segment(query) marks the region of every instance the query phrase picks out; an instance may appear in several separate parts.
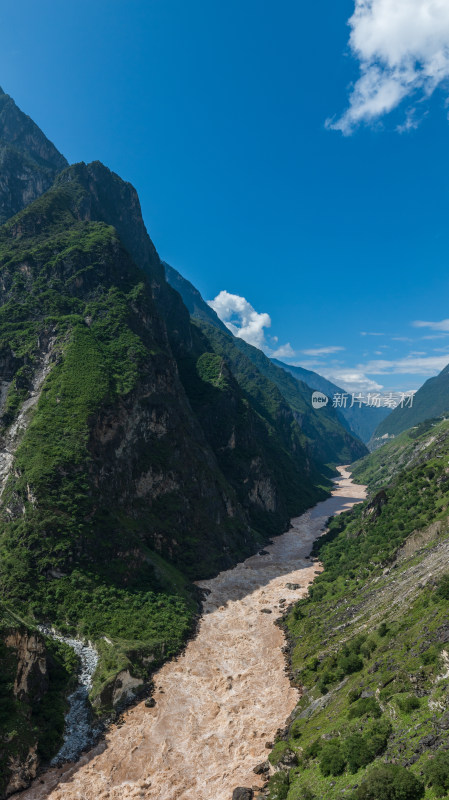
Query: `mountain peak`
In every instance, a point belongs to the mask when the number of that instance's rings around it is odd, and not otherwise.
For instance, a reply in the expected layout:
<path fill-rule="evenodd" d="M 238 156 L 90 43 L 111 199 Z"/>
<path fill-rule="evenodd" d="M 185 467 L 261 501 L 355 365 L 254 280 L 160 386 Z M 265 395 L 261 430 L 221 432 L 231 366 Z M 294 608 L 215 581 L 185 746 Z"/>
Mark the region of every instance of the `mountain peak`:
<path fill-rule="evenodd" d="M 0 170 L 2 177 L 2 184 L 0 190 L 0 224 L 17 213 L 48 189 L 52 184 L 57 174 L 67 166 L 68 162 L 30 117 L 22 112 L 10 96 L 0 89 Z"/>

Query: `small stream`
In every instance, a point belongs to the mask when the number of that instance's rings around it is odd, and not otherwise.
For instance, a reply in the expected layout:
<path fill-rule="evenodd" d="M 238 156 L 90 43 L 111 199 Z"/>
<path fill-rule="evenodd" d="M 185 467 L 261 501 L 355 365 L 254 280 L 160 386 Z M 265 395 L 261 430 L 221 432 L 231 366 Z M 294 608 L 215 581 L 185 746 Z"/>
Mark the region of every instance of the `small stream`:
<path fill-rule="evenodd" d="M 99 731 L 92 727 L 92 715 L 88 699 L 88 695 L 92 685 L 92 679 L 98 663 L 98 653 L 92 645 L 85 645 L 83 641 L 61 635 L 52 628 L 39 624 L 38 628 L 42 634 L 71 647 L 79 658 L 80 665 L 78 675 L 78 685 L 74 692 L 68 697 L 69 707 L 65 720 L 64 742 L 56 755 L 51 762 L 51 766 L 57 766 L 63 763 L 76 761 L 87 747 L 93 744 Z"/>

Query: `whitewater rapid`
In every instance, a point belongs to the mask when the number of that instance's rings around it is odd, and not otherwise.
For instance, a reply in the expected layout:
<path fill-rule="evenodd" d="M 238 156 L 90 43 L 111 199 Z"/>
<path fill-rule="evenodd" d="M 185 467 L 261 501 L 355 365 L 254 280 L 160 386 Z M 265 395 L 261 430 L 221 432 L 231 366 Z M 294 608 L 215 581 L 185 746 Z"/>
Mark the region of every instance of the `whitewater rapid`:
<path fill-rule="evenodd" d="M 285 723 L 299 699 L 299 692 L 290 685 L 281 648 L 285 645 L 284 635 L 274 622 L 282 613 L 281 599 L 287 605 L 305 595 L 320 565 L 307 559 L 314 541 L 322 532 L 329 517 L 347 509 L 365 498 L 365 487 L 353 485 L 347 467 L 340 467 L 332 496 L 291 522 L 291 529 L 265 548 L 267 555 L 257 555 L 199 585 L 210 592 L 205 601 L 198 633 L 180 657 L 164 665 L 155 675 L 155 707 L 147 708 L 143 701 L 124 714 L 124 723 L 110 728 L 102 741 L 76 763 L 49 770 L 18 796 L 23 800 L 128 800 L 132 798 L 147 800 L 230 800 L 236 786 L 260 787 L 263 781 L 252 772 L 256 765 L 266 760 L 269 751 L 266 746 Z"/>

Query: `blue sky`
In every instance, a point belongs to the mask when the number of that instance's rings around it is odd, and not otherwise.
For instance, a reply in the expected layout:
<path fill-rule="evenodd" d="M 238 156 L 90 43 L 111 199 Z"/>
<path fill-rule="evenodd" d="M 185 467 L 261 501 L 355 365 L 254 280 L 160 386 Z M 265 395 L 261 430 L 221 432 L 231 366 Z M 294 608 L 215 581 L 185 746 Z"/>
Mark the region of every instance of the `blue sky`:
<path fill-rule="evenodd" d="M 216 306 L 269 352 L 290 353 L 290 362 L 303 364 L 353 388 L 413 389 L 449 362 L 448 282 L 449 130 L 447 99 L 449 95 L 449 9 L 446 0 L 371 0 L 358 5 L 350 28 L 355 2 L 323 0 L 319 3 L 249 0 L 79 0 L 75 3 L 56 3 L 52 0 L 16 0 L 0 6 L 0 84 L 39 125 L 71 162 L 99 159 L 138 188 L 148 230 L 162 258 L 181 271 L 210 301 L 222 292 Z"/>

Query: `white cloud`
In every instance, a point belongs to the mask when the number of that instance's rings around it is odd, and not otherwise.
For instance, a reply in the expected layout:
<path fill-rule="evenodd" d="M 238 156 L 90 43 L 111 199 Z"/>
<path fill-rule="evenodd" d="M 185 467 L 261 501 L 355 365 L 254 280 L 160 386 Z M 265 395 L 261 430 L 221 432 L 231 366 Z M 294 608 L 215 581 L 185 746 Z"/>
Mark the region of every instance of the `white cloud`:
<path fill-rule="evenodd" d="M 369 332 L 363 331 L 359 333 L 362 336 L 382 336 L 386 334 L 379 332 Z"/>
<path fill-rule="evenodd" d="M 345 349 L 344 347 L 336 346 L 330 346 L 326 347 L 318 347 L 320 348 L 302 350 L 301 352 L 305 355 L 310 356 L 316 356 L 327 355 L 335 353 L 341 351 Z"/>
<path fill-rule="evenodd" d="M 352 88 L 349 99 L 349 107 L 340 118 L 327 120 L 326 126 L 348 135 L 362 122 L 371 122 L 390 112 L 407 97 L 421 100 L 429 96 L 449 79 L 449 3 L 445 0 L 355 0 L 355 10 L 349 21 L 351 31 L 349 41 L 350 50 L 360 63 L 360 76 Z M 419 123 L 414 106 L 407 111 L 404 124 L 397 127 L 402 132 L 414 128 Z"/>
<path fill-rule="evenodd" d="M 292 358 L 296 355 L 290 343 L 279 346 L 273 351 L 266 339 L 266 329 L 271 327 L 271 319 L 269 314 L 265 312 L 259 313 L 254 308 L 244 297 L 222 290 L 212 301 L 208 301 L 208 305 L 213 309 L 231 332 L 237 337 L 241 338 L 250 344 L 264 351 L 267 355 L 278 358 Z M 271 341 L 278 344 L 278 336 L 272 336 Z"/>
<path fill-rule="evenodd" d="M 334 370 L 321 370 L 319 373 L 346 391 L 355 393 L 364 392 L 376 392 L 381 390 L 383 386 L 370 378 L 362 370 L 346 368 Z"/>
<path fill-rule="evenodd" d="M 209 306 L 213 309 L 234 335 L 259 348 L 266 346 L 265 335 L 265 329 L 271 327 L 271 319 L 268 313 L 258 313 L 247 300 L 243 297 L 229 293 L 226 291 L 221 291 L 212 301 L 208 301 Z"/>
<path fill-rule="evenodd" d="M 414 374 L 426 376 L 434 375 L 441 371 L 447 364 L 449 359 L 449 354 L 441 356 L 427 356 L 423 357 L 409 356 L 401 359 L 393 360 L 373 360 L 361 366 L 363 370 L 370 374 L 376 375 L 387 374 Z"/>
<path fill-rule="evenodd" d="M 295 358 L 296 354 L 292 347 L 289 342 L 281 346 L 271 354 L 272 357 L 280 359 L 283 358 Z M 274 338 L 277 340 L 277 337 Z"/>
<path fill-rule="evenodd" d="M 430 328 L 431 330 L 449 332 L 449 319 L 445 319 L 440 321 L 425 321 L 417 320 L 413 322 L 413 327 L 424 328 Z"/>

